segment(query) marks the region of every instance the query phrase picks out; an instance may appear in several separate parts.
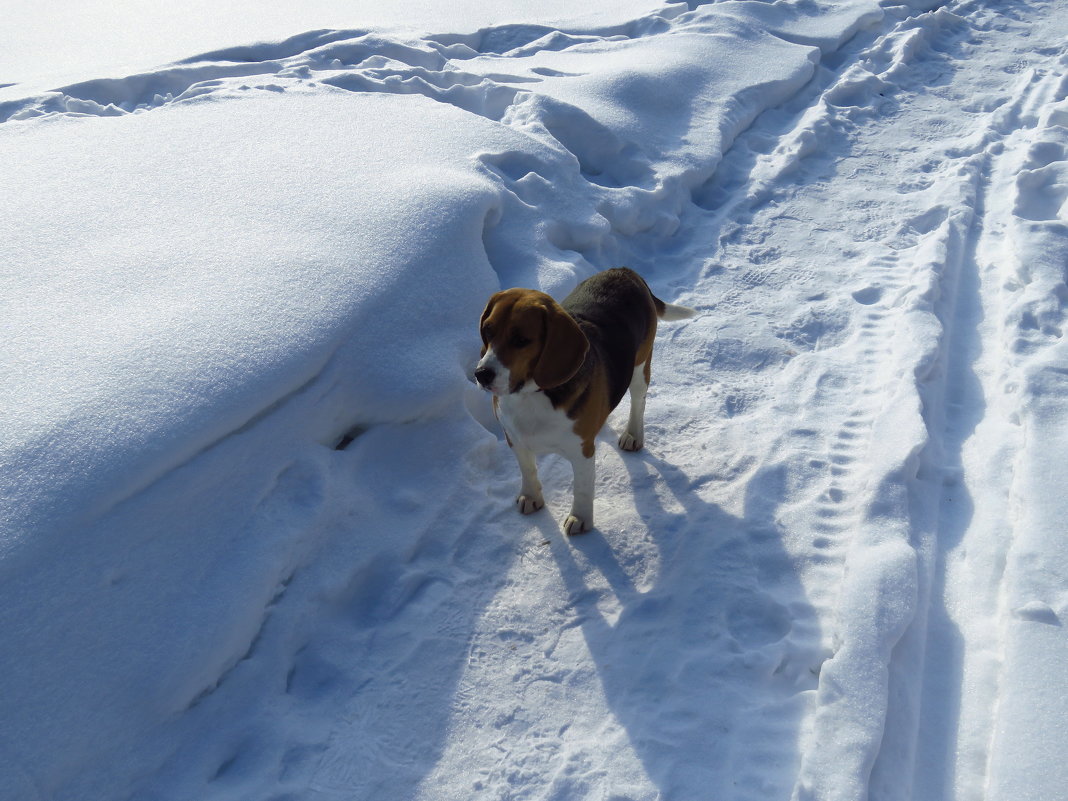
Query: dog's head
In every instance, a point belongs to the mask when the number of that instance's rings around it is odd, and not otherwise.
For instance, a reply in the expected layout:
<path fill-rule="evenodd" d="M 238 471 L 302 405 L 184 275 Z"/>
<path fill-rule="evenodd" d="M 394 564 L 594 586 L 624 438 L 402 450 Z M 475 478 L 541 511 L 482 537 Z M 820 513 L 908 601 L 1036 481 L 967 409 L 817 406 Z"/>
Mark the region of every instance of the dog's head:
<path fill-rule="evenodd" d="M 489 300 L 481 317 L 480 328 L 483 346 L 474 377 L 483 388 L 498 395 L 556 387 L 568 381 L 581 367 L 589 347 L 589 342 L 573 318 L 547 294 L 531 289 L 510 289 L 494 294 Z"/>

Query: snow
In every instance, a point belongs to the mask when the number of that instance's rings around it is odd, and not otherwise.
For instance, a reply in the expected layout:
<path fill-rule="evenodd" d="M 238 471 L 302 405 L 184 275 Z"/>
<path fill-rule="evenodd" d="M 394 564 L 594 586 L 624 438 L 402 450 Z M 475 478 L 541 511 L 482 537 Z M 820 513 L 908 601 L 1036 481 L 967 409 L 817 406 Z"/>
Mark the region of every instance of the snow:
<path fill-rule="evenodd" d="M 504 25 L 597 24 L 625 22 L 660 7 L 656 0 L 618 0 L 577 5 L 566 0 L 498 0 L 492 4 L 470 0 L 454 0 L 447 5 L 423 0 L 388 4 L 369 0 L 304 0 L 300 4 L 268 6 L 254 0 L 229 0 L 225 3 L 191 0 L 178 5 L 144 0 L 43 0 L 31 6 L 12 4 L 5 9 L 6 25 L 0 36 L 0 90 L 11 82 L 41 90 L 79 80 L 129 75 L 202 53 L 246 44 L 277 42 L 306 31 L 343 28 L 412 29 L 422 34 L 469 33 Z"/>
<path fill-rule="evenodd" d="M 404 4 L 314 2 L 287 9 L 188 3 L 40 4 L 15 9 L 0 49 L 0 316 L 4 333 L 0 366 L 0 799 L 171 799 L 1054 799 L 1065 787 L 1068 558 L 1063 542 L 1068 357 L 1064 338 L 1068 252 L 1068 21 L 1063 2 L 813 2 Z M 477 317 L 491 292 L 526 285 L 561 296 L 596 270 L 625 264 L 643 273 L 659 297 L 697 307 L 698 317 L 661 326 L 641 453 L 615 449 L 625 403 L 599 437 L 595 531 L 567 539 L 559 528 L 570 497 L 570 467 L 553 456 L 541 463 L 548 509 L 526 518 L 514 512 L 519 470 L 471 373 L 478 354 Z"/>

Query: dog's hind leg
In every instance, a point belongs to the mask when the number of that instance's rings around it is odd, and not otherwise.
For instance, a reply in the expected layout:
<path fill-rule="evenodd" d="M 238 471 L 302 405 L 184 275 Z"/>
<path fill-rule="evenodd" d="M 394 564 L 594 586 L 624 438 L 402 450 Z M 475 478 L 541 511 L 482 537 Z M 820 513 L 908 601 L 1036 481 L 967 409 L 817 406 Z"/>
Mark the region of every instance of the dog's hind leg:
<path fill-rule="evenodd" d="M 626 430 L 619 438 L 619 447 L 626 451 L 636 451 L 642 449 L 644 442 L 644 417 L 646 398 L 650 381 L 650 375 L 651 357 L 635 367 L 629 388 L 630 398 L 630 409 L 629 418 Z"/>

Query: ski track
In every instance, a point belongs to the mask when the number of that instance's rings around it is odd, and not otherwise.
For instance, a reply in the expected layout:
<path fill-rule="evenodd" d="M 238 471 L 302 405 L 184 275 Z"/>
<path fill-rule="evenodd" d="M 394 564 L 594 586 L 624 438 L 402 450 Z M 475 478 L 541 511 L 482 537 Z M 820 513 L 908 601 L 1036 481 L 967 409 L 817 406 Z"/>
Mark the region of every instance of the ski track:
<path fill-rule="evenodd" d="M 880 197 L 878 160 L 894 146 L 877 137 L 891 125 L 914 131 L 924 148 L 906 148 L 902 157 L 917 162 L 915 183 L 898 187 L 900 199 L 872 210 L 873 221 L 902 220 L 886 234 L 878 226 L 860 229 L 885 241 L 885 253 L 872 258 L 853 297 L 861 307 L 853 328 L 863 360 L 838 381 L 845 392 L 858 398 L 830 443 L 830 478 L 817 506 L 816 544 L 833 548 L 843 581 L 817 583 L 838 589 L 838 623 L 832 635 L 834 655 L 823 668 L 795 796 L 801 798 L 984 797 L 990 743 L 980 733 L 996 728 L 989 698 L 996 697 L 1001 645 L 980 629 L 956 631 L 942 605 L 970 604 L 978 619 L 1006 619 L 1000 575 L 1012 543 L 1011 466 L 1020 444 L 1018 404 L 1010 341 L 1024 327 L 1059 335 L 1060 301 L 1044 327 L 1023 314 L 1006 321 L 1006 294 L 1019 292 L 1018 278 L 1001 275 L 1015 259 L 1003 240 L 1037 196 L 1013 191 L 1012 182 L 1027 184 L 1033 164 L 1064 157 L 1060 145 L 1033 145 L 1065 97 L 1063 31 L 1054 30 L 1035 52 L 1001 51 L 1001 85 L 992 90 L 990 75 L 969 75 L 963 57 L 983 47 L 985 35 L 1018 34 L 1025 24 L 973 2 L 900 21 L 835 81 L 775 149 L 782 158 L 758 163 L 742 208 L 773 202 L 782 175 L 842 132 L 851 143 L 836 153 L 836 168 L 869 188 L 857 197 Z M 953 106 L 977 97 L 977 129 L 948 127 Z M 959 462 L 964 445 L 980 454 L 966 488 Z M 1037 201 L 1036 219 L 1055 219 L 1064 198 Z M 946 570 L 964 536 L 968 538 L 969 559 Z M 879 120 L 865 120 L 869 103 L 878 108 Z M 979 742 L 956 743 L 957 729 Z M 984 688 L 962 700 L 961 686 Z M 992 433 L 974 443 L 976 427 Z M 852 508 L 860 514 L 838 515 L 835 509 Z M 917 786 L 901 780 L 915 771 Z M 868 208 L 853 212 L 866 221 Z M 1017 194 L 1013 206 L 1000 199 Z M 929 639 L 928 616 L 935 618 Z"/>
<path fill-rule="evenodd" d="M 705 313 L 688 327 L 667 332 L 649 406 L 650 451 L 622 459 L 602 434 L 597 532 L 565 542 L 550 516 L 517 521 L 510 506 L 515 472 L 504 446 L 484 443 L 468 451 L 452 495 L 411 516 L 413 536 L 368 563 L 342 587 L 322 588 L 301 632 L 276 632 L 269 611 L 245 656 L 193 703 L 186 715 L 222 715 L 248 691 L 224 692 L 231 677 L 254 675 L 286 701 L 257 713 L 263 730 L 232 740 L 220 765 L 214 741 L 155 757 L 160 772 L 144 781 L 148 798 L 161 776 L 204 799 L 233 797 L 396 798 L 586 798 L 881 799 L 986 797 L 995 723 L 1009 617 L 1046 612 L 1010 609 L 1003 584 L 1015 533 L 1011 470 L 1024 445 L 1020 403 L 1026 360 L 1061 338 L 1064 274 L 1042 273 L 1012 257 L 1016 239 L 1058 216 L 1065 199 L 1058 176 L 1068 162 L 1068 56 L 1052 4 L 962 2 L 921 14 L 898 7 L 823 58 L 810 82 L 745 128 L 681 217 L 675 282 Z M 358 31 L 313 32 L 277 45 L 220 51 L 148 76 L 89 82 L 0 107 L 0 122 L 51 114 L 124 114 L 251 91 L 294 91 L 319 84 L 360 92 L 415 92 L 506 123 L 534 76 L 468 74 L 459 64 L 488 53 L 504 58 L 591 41 L 659 35 L 681 16 L 673 11 L 595 36 L 524 27 L 406 42 Z M 321 472 L 296 465 L 260 507 L 263 517 L 295 525 L 323 493 Z M 359 461 L 381 432 L 371 431 L 329 461 L 354 486 L 373 479 Z M 714 368 L 713 382 L 688 401 L 671 398 L 672 377 L 696 363 Z M 502 154 L 483 159 L 514 191 L 535 166 Z M 550 459 L 543 470 L 550 509 L 562 506 L 569 483 L 566 467 Z M 792 321 L 761 312 L 763 299 L 786 291 L 795 295 Z M 739 343 L 729 321 L 756 318 L 767 338 Z M 771 419 L 778 427 L 764 452 L 747 443 L 746 431 Z M 282 583 L 271 607 L 315 580 L 311 568 Z M 912 179 L 898 186 L 882 162 L 888 152 L 909 163 Z M 511 700 L 479 692 L 491 676 L 511 681 Z M 467 503 L 469 485 L 481 487 L 486 504 L 469 514 L 447 510 Z M 560 231 L 561 246 L 580 252 L 592 233 Z M 629 769 L 609 768 L 602 752 L 631 752 Z M 262 652 L 295 653 L 280 675 Z M 423 715 L 428 727 L 413 733 L 390 723 Z M 969 65 L 968 54 L 990 48 L 983 69 Z M 362 500 L 339 505 L 337 530 Z M 968 102 L 967 126 L 950 112 Z M 642 664 L 635 675 L 614 670 L 617 664 Z M 655 442 L 673 443 L 669 463 Z M 417 505 L 396 492 L 388 503 Z M 968 628 L 969 617 L 997 623 Z M 963 684 L 984 690 L 964 698 Z"/>

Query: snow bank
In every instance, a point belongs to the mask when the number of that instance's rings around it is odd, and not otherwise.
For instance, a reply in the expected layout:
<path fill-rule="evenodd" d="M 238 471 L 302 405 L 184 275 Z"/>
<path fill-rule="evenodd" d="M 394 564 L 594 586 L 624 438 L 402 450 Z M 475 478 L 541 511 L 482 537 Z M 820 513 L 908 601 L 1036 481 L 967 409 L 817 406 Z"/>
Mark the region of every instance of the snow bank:
<path fill-rule="evenodd" d="M 338 407 L 311 424 L 310 434 L 328 444 L 356 424 L 428 416 L 463 383 L 464 317 L 478 312 L 482 295 L 496 284 L 481 248 L 481 231 L 500 203 L 493 182 L 470 167 L 473 151 L 488 145 L 513 146 L 519 138 L 441 105 L 425 106 L 409 98 L 385 99 L 337 92 L 320 97 L 270 94 L 117 119 L 54 120 L 27 135 L 24 125 L 0 129 L 9 165 L 5 213 L 16 226 L 2 246 L 5 264 L 25 266 L 9 275 L 5 294 L 6 344 L 4 395 L 7 464 L 20 466 L 7 485 L 17 524 L 33 523 L 38 532 L 100 514 L 313 384 L 329 369 L 344 386 L 319 390 Z M 354 339 L 359 329 L 376 331 L 371 348 Z M 422 134 L 428 121 L 439 129 L 433 140 Z M 446 334 L 412 348 L 435 330 Z"/>
<path fill-rule="evenodd" d="M 135 723 L 180 712 L 246 650 L 276 589 L 314 545 L 314 528 L 271 525 L 266 510 L 314 476 L 342 433 L 376 424 L 439 415 L 460 404 L 470 352 L 470 324 L 497 283 L 482 248 L 481 232 L 500 201 L 491 179 L 473 167 L 479 147 L 515 148 L 518 136 L 443 105 L 334 92 L 321 96 L 268 93 L 120 118 L 59 119 L 0 128 L 7 173 L 4 216 L 19 223 L 2 246 L 5 265 L 21 265 L 5 281 L 3 413 L 3 608 L 6 738 L 47 797 L 101 749 L 122 748 L 143 729 Z M 314 517 L 323 503 L 316 480 L 295 501 Z"/>

